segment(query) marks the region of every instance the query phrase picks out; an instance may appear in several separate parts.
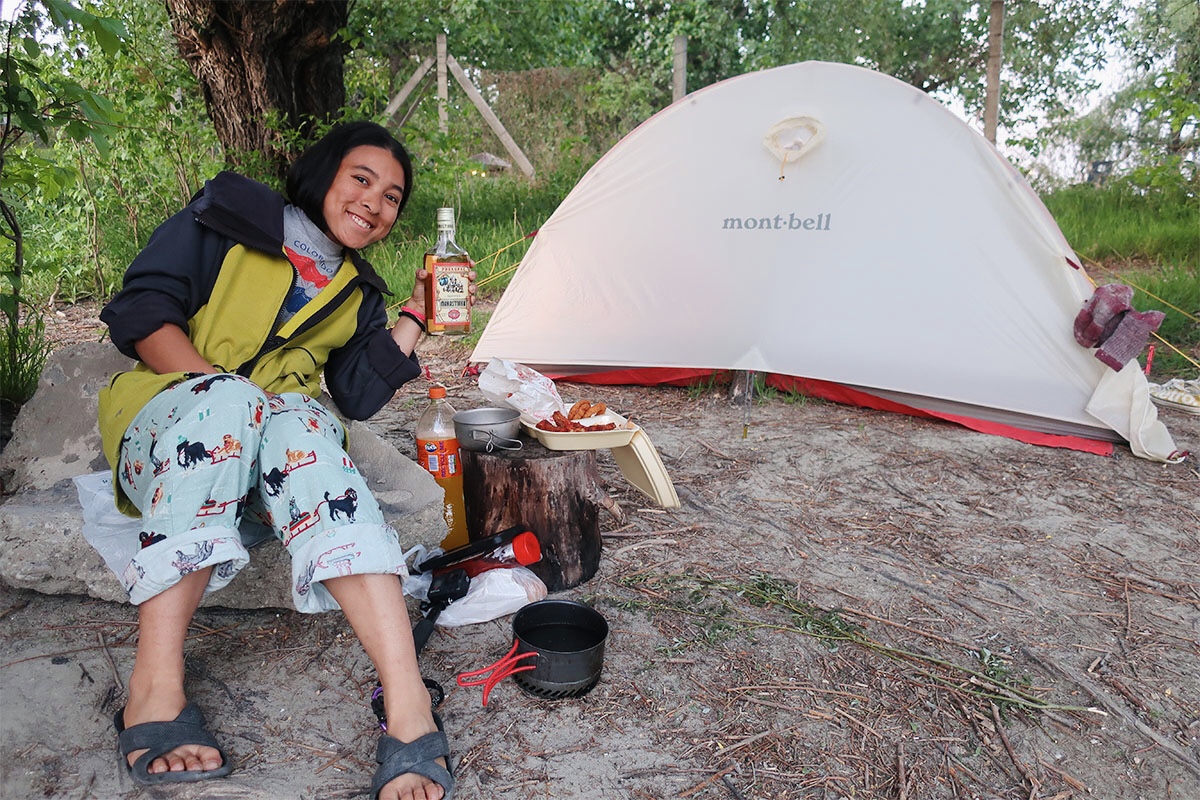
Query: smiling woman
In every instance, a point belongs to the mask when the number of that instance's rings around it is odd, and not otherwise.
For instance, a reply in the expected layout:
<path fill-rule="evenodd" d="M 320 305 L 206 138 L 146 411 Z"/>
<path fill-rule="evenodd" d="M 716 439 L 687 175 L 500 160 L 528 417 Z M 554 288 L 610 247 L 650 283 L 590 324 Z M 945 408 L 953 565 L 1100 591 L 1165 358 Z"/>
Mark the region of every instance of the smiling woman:
<path fill-rule="evenodd" d="M 206 727 L 205 717 L 183 694 L 183 644 L 189 622 L 203 594 L 225 587 L 251 558 L 238 532 L 244 517 L 272 528 L 292 559 L 293 600 L 303 613 L 342 609 L 377 670 L 388 710 L 388 734 L 380 747 L 395 756 L 381 761 L 374 778 L 374 796 L 386 800 L 450 797 L 455 781 L 446 768 L 449 748 L 420 677 L 399 575 L 406 575 L 403 545 L 347 454 L 343 423 L 315 399 L 325 385 L 344 416 L 365 420 L 386 404 L 401 385 L 421 374 L 415 348 L 422 331 L 418 320 L 404 315 L 389 327 L 384 297 L 388 286 L 358 251 L 387 237 L 412 188 L 411 162 L 403 147 L 378 124 L 359 122 L 336 127 L 304 153 L 289 170 L 286 197 L 240 175 L 225 171 L 209 182 L 188 208 L 160 226 L 126 272 L 123 288 L 100 314 L 119 350 L 140 362 L 135 369 L 114 375 L 100 396 L 100 426 L 119 507 L 141 519 L 142 546 L 118 576 L 139 611 L 139 641 L 127 703 L 114 720 L 126 765 L 135 780 L 148 784 L 209 779 L 230 773 L 233 764 Z M 424 270 L 417 270 L 410 306 L 424 303 Z"/>

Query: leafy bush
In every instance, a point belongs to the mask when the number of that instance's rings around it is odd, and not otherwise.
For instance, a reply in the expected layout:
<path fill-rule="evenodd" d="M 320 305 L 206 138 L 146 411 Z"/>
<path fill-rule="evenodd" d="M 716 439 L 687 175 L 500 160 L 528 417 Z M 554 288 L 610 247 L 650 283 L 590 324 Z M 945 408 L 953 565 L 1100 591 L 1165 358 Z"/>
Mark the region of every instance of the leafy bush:
<path fill-rule="evenodd" d="M 51 347 L 44 334 L 44 323 L 39 315 L 13 328 L 7 325 L 0 326 L 0 399 L 17 407 L 27 401 L 34 393 Z"/>

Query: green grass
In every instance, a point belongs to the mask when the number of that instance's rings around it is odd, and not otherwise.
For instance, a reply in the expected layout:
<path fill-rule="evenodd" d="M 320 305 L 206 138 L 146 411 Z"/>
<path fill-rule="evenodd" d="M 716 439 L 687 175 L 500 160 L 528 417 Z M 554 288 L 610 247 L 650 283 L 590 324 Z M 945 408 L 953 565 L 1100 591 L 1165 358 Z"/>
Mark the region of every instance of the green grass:
<path fill-rule="evenodd" d="M 51 346 L 45 337 L 43 319 L 35 314 L 26 314 L 24 320 L 14 328 L 0 317 L 0 399 L 17 406 L 22 404 L 34 395 Z"/>
<path fill-rule="evenodd" d="M 1071 245 L 1081 256 L 1099 262 L 1115 261 L 1190 266 L 1196 270 L 1200 264 L 1200 199 L 1177 192 L 1138 192 L 1121 184 L 1110 188 L 1077 186 L 1059 190 L 1046 195 L 1043 200 Z"/>
<path fill-rule="evenodd" d="M 466 166 L 438 164 L 418 173 L 414 195 L 388 239 L 368 252 L 367 256 L 385 278 L 400 300 L 411 290 L 413 275 L 421 263 L 424 252 L 434 243 L 436 208 L 448 206 L 456 208 L 457 243 L 466 249 L 476 263 L 480 297 L 496 299 L 509 283 L 516 267 L 533 241 L 532 234 L 543 224 L 582 175 L 582 166 L 575 165 L 559 173 L 529 179 L 520 173 L 491 176 L 473 175 Z"/>
<path fill-rule="evenodd" d="M 1195 267 L 1177 266 L 1165 266 L 1149 269 L 1091 270 L 1098 283 L 1118 282 L 1133 287 L 1135 291 L 1132 305 L 1139 310 L 1161 310 L 1167 315 L 1157 333 L 1168 345 L 1153 339 L 1155 351 L 1150 374 L 1151 381 L 1162 382 L 1173 377 L 1194 378 L 1200 375 L 1200 369 L 1194 364 L 1200 357 L 1200 272 Z"/>
<path fill-rule="evenodd" d="M 1151 381 L 1161 382 L 1174 377 L 1192 378 L 1200 374 L 1195 362 L 1200 359 L 1200 233 L 1200 199 L 1181 192 L 1141 192 L 1121 184 L 1108 188 L 1080 186 L 1055 191 L 1042 198 L 1073 248 L 1085 260 L 1089 274 L 1099 284 L 1122 283 L 1135 288 L 1133 306 L 1139 310 L 1161 310 L 1167 315 L 1157 334 L 1169 344 L 1155 341 L 1155 353 L 1150 376 Z"/>

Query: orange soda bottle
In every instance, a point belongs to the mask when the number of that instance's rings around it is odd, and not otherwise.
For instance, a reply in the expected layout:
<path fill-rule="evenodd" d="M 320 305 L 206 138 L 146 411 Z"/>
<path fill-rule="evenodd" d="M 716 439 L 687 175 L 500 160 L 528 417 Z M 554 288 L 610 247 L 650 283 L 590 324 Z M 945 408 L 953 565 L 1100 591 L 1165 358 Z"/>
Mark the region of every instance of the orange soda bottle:
<path fill-rule="evenodd" d="M 454 432 L 453 418 L 455 410 L 446 399 L 446 388 L 436 384 L 429 389 L 430 403 L 417 422 L 415 434 L 418 463 L 429 472 L 444 491 L 444 514 L 448 531 L 440 546 L 447 551 L 468 544 L 469 538 L 466 524 L 463 488 L 463 476 L 458 441 Z"/>

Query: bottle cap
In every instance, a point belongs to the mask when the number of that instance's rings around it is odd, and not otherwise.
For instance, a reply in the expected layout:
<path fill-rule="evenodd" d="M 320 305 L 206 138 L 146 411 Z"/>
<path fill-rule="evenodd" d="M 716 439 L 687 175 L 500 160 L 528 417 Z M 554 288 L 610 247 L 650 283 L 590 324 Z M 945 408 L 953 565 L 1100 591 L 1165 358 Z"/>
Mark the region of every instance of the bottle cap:
<path fill-rule="evenodd" d="M 540 544 L 535 534 L 529 531 L 525 531 L 515 537 L 512 542 L 513 553 L 519 564 L 524 565 L 532 564 L 541 560 L 541 551 Z"/>
<path fill-rule="evenodd" d="M 454 208 L 438 208 L 436 214 L 436 221 L 439 229 L 449 228 L 453 230 L 455 223 Z"/>
<path fill-rule="evenodd" d="M 429 388 L 428 395 L 431 399 L 440 399 L 446 397 L 446 389 L 444 386 L 436 385 Z"/>

